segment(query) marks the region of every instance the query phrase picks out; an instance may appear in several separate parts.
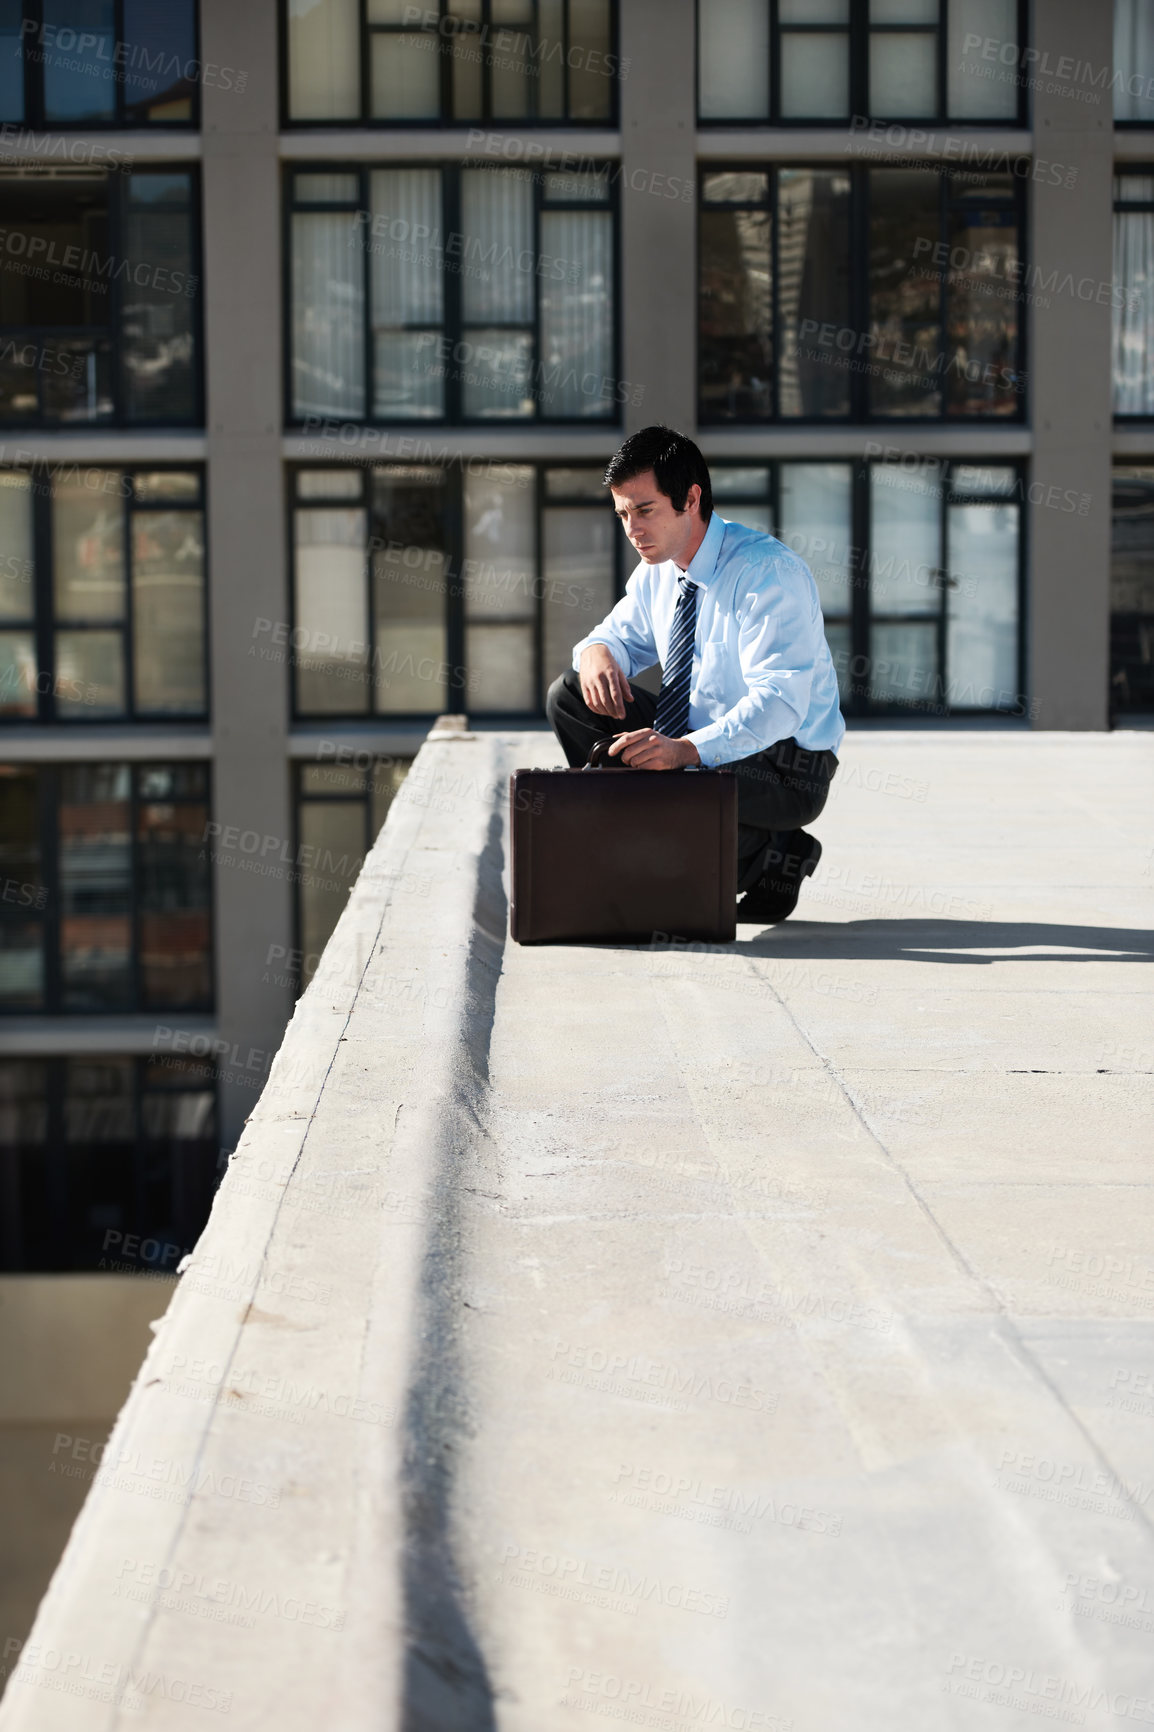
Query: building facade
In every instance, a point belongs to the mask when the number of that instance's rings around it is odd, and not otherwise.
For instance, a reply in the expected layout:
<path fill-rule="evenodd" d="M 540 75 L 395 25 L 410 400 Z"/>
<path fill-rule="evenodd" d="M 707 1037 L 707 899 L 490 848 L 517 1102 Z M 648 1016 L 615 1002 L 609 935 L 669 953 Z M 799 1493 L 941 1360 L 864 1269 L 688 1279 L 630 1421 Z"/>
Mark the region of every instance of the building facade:
<path fill-rule="evenodd" d="M 658 419 L 694 434 L 710 458 L 720 512 L 775 531 L 812 565 L 850 720 L 986 718 L 1048 729 L 1101 729 L 1154 708 L 1154 0 L 541 0 L 168 0 L 10 6 L 0 100 L 0 795 L 5 871 L 0 906 L 0 1157 L 5 1185 L 4 1267 L 13 1277 L 169 1273 L 191 1244 L 299 993 L 430 718 L 446 710 L 497 723 L 541 716 L 544 690 L 628 576 L 599 475 L 623 435 Z"/>

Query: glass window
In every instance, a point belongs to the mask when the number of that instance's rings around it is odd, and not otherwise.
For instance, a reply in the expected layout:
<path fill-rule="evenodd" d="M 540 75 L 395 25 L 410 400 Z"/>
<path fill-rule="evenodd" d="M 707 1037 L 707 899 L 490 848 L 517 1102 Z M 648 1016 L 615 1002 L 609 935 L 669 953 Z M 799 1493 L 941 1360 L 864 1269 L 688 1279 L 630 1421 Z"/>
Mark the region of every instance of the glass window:
<path fill-rule="evenodd" d="M 1111 707 L 1114 714 L 1151 713 L 1154 709 L 1154 466 L 1120 465 L 1114 469 L 1111 586 Z"/>
<path fill-rule="evenodd" d="M 28 717 L 36 715 L 37 697 L 35 631 L 36 607 L 36 571 L 33 541 L 33 500 L 31 478 L 25 471 L 0 471 L 0 716 Z"/>
<path fill-rule="evenodd" d="M 123 0 L 124 32 L 123 63 L 120 80 L 125 121 L 169 125 L 197 122 L 196 97 L 199 76 L 195 5 L 189 0 Z M 246 80 L 243 71 L 223 66 L 217 74 L 222 88 L 242 92 Z"/>
<path fill-rule="evenodd" d="M 57 260 L 58 267 L 43 275 L 11 266 L 0 274 L 0 425 L 69 427 L 100 423 L 194 425 L 200 417 L 199 303 L 193 170 L 139 170 L 112 177 L 104 169 L 49 170 L 0 166 L 0 226 L 18 241 L 9 251 Z"/>
<path fill-rule="evenodd" d="M 536 600 L 537 560 L 533 471 L 525 466 L 508 466 L 478 475 L 465 475 L 465 653 L 468 708 L 478 712 L 527 711 L 536 708 Z"/>
<path fill-rule="evenodd" d="M 777 176 L 779 240 L 778 295 L 781 347 L 779 383 L 779 412 L 783 417 L 814 418 L 843 416 L 849 413 L 851 371 L 832 364 L 828 345 L 814 342 L 814 327 L 846 331 L 850 324 L 850 288 L 848 256 L 850 177 L 844 170 L 782 169 Z M 834 354 L 841 359 L 843 351 L 835 347 Z"/>
<path fill-rule="evenodd" d="M 115 118 L 116 98 L 114 82 L 100 73 L 112 70 L 115 41 L 115 0 L 43 0 L 43 42 L 38 55 L 43 77 L 45 119 L 50 125 L 108 122 Z M 92 39 L 82 55 L 75 50 L 79 34 Z"/>
<path fill-rule="evenodd" d="M 302 799 L 298 804 L 299 856 L 303 864 L 297 889 L 301 916 L 302 950 L 319 955 L 334 929 L 361 868 L 368 845 L 366 804 L 362 798 L 341 798 L 331 795 L 323 799 Z"/>
<path fill-rule="evenodd" d="M 207 812 L 207 777 L 202 765 L 140 767 L 137 778 L 137 906 L 140 995 L 145 1007 L 204 1005 L 211 998 L 209 877 L 202 863 Z"/>
<path fill-rule="evenodd" d="M 191 177 L 184 173 L 135 171 L 130 178 L 124 218 L 125 286 L 122 293 L 120 322 L 124 417 L 132 423 L 188 423 L 196 420 L 198 383 L 195 356 L 197 288 L 190 209 Z"/>
<path fill-rule="evenodd" d="M 948 197 L 949 265 L 946 276 L 947 322 L 942 348 L 946 414 L 953 416 L 1019 416 L 1022 412 L 1026 376 L 1018 368 L 1019 333 L 1018 304 L 1019 228 L 1011 176 L 970 174 L 964 177 L 950 176 Z"/>
<path fill-rule="evenodd" d="M 55 248 L 62 265 L 45 280 L 17 267 L 0 271 L 0 322 L 8 339 L 0 344 L 0 419 L 16 425 L 95 423 L 116 419 L 110 275 L 116 264 L 110 217 L 109 175 L 102 169 L 86 169 L 54 174 L 37 168 L 0 167 L 0 226 L 19 237 L 19 252 Z"/>
<path fill-rule="evenodd" d="M 609 612 L 618 594 L 620 536 L 599 466 L 549 466 L 475 460 L 459 467 L 381 465 L 369 472 L 368 543 L 361 511 L 350 505 L 297 505 L 294 704 L 298 715 L 364 714 L 370 707 L 364 671 L 366 639 L 370 645 L 372 711 L 425 717 L 444 712 L 541 714 L 548 685 L 571 663 L 572 646 Z M 309 495 L 338 494 L 357 469 L 296 470 L 296 492 L 303 476 Z M 331 528 L 321 546 L 316 525 L 331 517 L 343 519 L 341 552 L 334 561 Z M 315 599 L 306 619 L 300 598 L 307 592 Z M 315 580 L 306 592 L 304 575 L 315 563 Z"/>
<path fill-rule="evenodd" d="M 0 121 L 21 122 L 25 117 L 24 68 L 23 61 L 23 0 L 3 0 L 0 4 Z"/>
<path fill-rule="evenodd" d="M 848 620 L 852 611 L 852 468 L 846 463 L 782 463 L 781 468 L 780 495 L 780 539 L 807 562 L 817 584 L 823 615 L 830 621 Z"/>
<path fill-rule="evenodd" d="M 781 117 L 783 121 L 842 118 L 849 112 L 849 37 L 843 32 L 820 32 L 782 29 L 780 41 L 781 92 Z"/>
<path fill-rule="evenodd" d="M 776 536 L 803 559 L 813 573 L 846 706 L 857 713 L 898 708 L 1023 712 L 1019 672 L 1020 510 L 1026 487 L 1019 466 L 924 459 L 863 465 L 842 461 L 721 462 L 711 465 L 718 516 Z M 597 466 L 473 463 L 461 467 L 380 466 L 372 475 L 370 626 L 377 713 L 540 714 L 548 687 L 571 663 L 572 647 L 605 617 L 620 592 L 625 547 Z M 297 714 L 344 714 L 322 687 L 305 688 L 297 649 Z M 298 471 L 319 494 L 324 474 L 360 474 L 350 468 Z M 308 645 L 299 625 L 293 642 Z"/>
<path fill-rule="evenodd" d="M 207 700 L 205 620 L 206 592 L 201 478 L 197 472 L 151 470 L 141 473 L 72 464 L 34 471 L 0 471 L 0 716 L 48 721 L 171 716 L 204 717 Z M 53 659 L 45 669 L 36 667 L 36 620 L 46 625 Z M 39 514 L 32 509 L 37 495 L 45 502 Z"/>
<path fill-rule="evenodd" d="M 705 184 L 705 204 L 700 212 L 699 384 L 702 419 L 718 420 L 768 419 L 773 413 L 774 366 L 772 261 L 772 217 L 767 176 L 709 176 Z M 727 208 L 722 208 L 722 196 L 728 192 Z"/>
<path fill-rule="evenodd" d="M 60 959 L 63 1009 L 74 1012 L 127 1009 L 133 1000 L 132 963 L 133 907 L 131 769 L 126 765 L 84 765 L 67 767 L 61 772 L 59 827 Z"/>
<path fill-rule="evenodd" d="M 295 630 L 298 703 L 307 711 L 364 713 L 367 701 L 369 646 L 366 581 L 366 513 L 362 507 L 300 507 L 295 514 Z"/>
<path fill-rule="evenodd" d="M 374 119 L 390 121 L 439 119 L 440 110 L 440 39 L 429 32 L 396 32 L 387 33 L 374 32 L 370 39 L 370 111 Z"/>
<path fill-rule="evenodd" d="M 542 708 L 550 684 L 571 666 L 573 645 L 599 625 L 616 601 L 616 525 L 604 490 L 600 497 L 582 503 L 546 504 L 542 517 L 542 620 L 543 662 L 538 702 Z"/>
<path fill-rule="evenodd" d="M 37 772 L 30 768 L 0 765 L 0 1004 L 13 1009 L 42 1010 L 45 997 L 45 939 L 48 892 L 43 876 L 42 817 L 39 802 Z"/>
<path fill-rule="evenodd" d="M 1018 37 L 1018 0 L 955 0 L 950 4 L 947 37 L 947 105 L 950 118 L 990 123 L 1024 121 L 1029 65 Z M 996 57 L 987 59 L 987 48 Z"/>
<path fill-rule="evenodd" d="M 936 110 L 937 41 L 935 32 L 874 32 L 870 36 L 870 113 L 897 118 L 933 115 Z"/>
<path fill-rule="evenodd" d="M 1021 714 L 1024 708 L 1019 675 L 1020 512 L 1024 489 L 1019 472 L 1011 466 L 984 468 L 926 458 L 916 464 L 874 463 L 869 468 L 869 547 L 868 551 L 869 647 L 859 665 L 868 671 L 854 695 L 869 708 L 928 710 L 934 713 L 988 711 Z"/>
<path fill-rule="evenodd" d="M 853 465 L 844 463 L 784 462 L 765 466 L 710 464 L 715 510 L 722 519 L 773 535 L 805 562 L 815 580 L 823 613 L 826 637 L 842 688 L 850 683 L 849 666 L 852 644 L 852 591 L 857 561 L 852 529 L 854 493 Z"/>
<path fill-rule="evenodd" d="M 360 115 L 360 105 L 358 0 L 288 0 L 288 102 L 290 115 L 299 121 L 355 119 Z"/>
<path fill-rule="evenodd" d="M 97 1054 L 47 1059 L 0 1059 L 0 1180 L 6 1203 L 0 1217 L 0 1267 L 7 1271 L 103 1270 L 146 1275 L 173 1274 L 181 1257 L 192 1250 L 207 1215 L 219 1163 L 216 1124 L 216 1081 L 210 1066 L 174 1056 L 152 1059 Z M 140 1248 L 133 1256 L 124 1254 L 128 1243 Z"/>
<path fill-rule="evenodd" d="M 942 410 L 938 273 L 918 267 L 916 260 L 929 254 L 939 231 L 940 176 L 934 171 L 883 170 L 870 172 L 871 239 L 869 276 L 871 333 L 876 335 L 876 350 L 869 355 L 871 411 L 876 415 L 937 416 Z"/>
<path fill-rule="evenodd" d="M 764 0 L 699 0 L 699 114 L 703 120 L 768 120 L 770 113 L 770 44 L 769 9 Z"/>
<path fill-rule="evenodd" d="M 950 678 L 950 701 L 954 708 L 1003 709 L 1016 702 L 1017 678 L 1018 550 L 1019 514 L 1015 505 L 953 502 L 947 510 L 947 662 Z"/>
<path fill-rule="evenodd" d="M 303 867 L 297 883 L 297 925 L 302 989 L 312 979 L 324 949 L 335 928 L 368 850 L 372 847 L 413 760 L 406 758 L 376 757 L 359 766 L 299 764 L 297 776 L 297 823 Z M 410 873 L 392 888 L 392 895 L 428 895 L 430 883 Z"/>
<path fill-rule="evenodd" d="M 613 376 L 613 222 L 610 211 L 543 209 L 540 218 L 542 264 L 547 268 L 540 295 L 541 357 L 540 412 L 544 418 L 564 420 L 605 419 L 613 415 L 617 398 Z"/>
<path fill-rule="evenodd" d="M 869 695 L 872 702 L 882 707 L 920 707 L 938 696 L 940 687 L 938 667 L 938 625 L 936 621 L 900 623 L 873 620 L 870 633 L 870 672 Z"/>
<path fill-rule="evenodd" d="M 360 217 L 354 212 L 297 210 L 292 217 L 292 366 L 291 399 L 294 417 L 340 415 L 360 420 L 365 411 L 364 291 L 359 253 L 367 246 Z"/>
<path fill-rule="evenodd" d="M 616 81 L 624 72 L 615 53 L 610 0 L 480 0 L 449 0 L 448 5 L 421 7 L 390 0 L 288 0 L 288 123 L 361 120 L 385 125 L 493 120 L 609 124 L 616 110 Z"/>
<path fill-rule="evenodd" d="M 1026 124 L 1028 80 L 1023 70 L 1023 48 L 1018 39 L 1018 0 L 698 0 L 698 114 L 702 123 L 820 124 L 860 117 L 886 120 L 951 118 L 979 123 Z M 1127 0 L 1146 8 L 1151 0 Z"/>
<path fill-rule="evenodd" d="M 437 467 L 394 467 L 375 468 L 371 480 L 372 527 L 370 596 L 372 609 L 373 707 L 378 713 L 438 714 L 447 708 L 450 683 L 456 688 L 460 670 L 448 667 L 446 591 L 450 589 L 445 472 Z"/>
<path fill-rule="evenodd" d="M 1114 48 L 1113 67 L 1114 115 L 1116 123 L 1143 126 L 1154 124 L 1154 5 L 1151 0 L 1114 0 Z"/>
<path fill-rule="evenodd" d="M 529 414 L 534 408 L 526 364 L 532 361 L 532 327 L 535 305 L 532 243 L 534 215 L 533 182 L 525 176 L 466 171 L 462 177 L 462 228 L 470 243 L 462 272 L 461 291 L 464 345 L 468 358 L 463 377 L 463 411 L 468 418 L 499 418 Z"/>
<path fill-rule="evenodd" d="M 40 129 L 155 127 L 199 125 L 199 64 L 194 0 L 111 0 L 6 0 L 0 10 L 0 119 L 23 120 Z M 215 75 L 222 88 L 243 90 L 245 75 L 236 68 L 220 67 Z"/>
<path fill-rule="evenodd" d="M 9 840 L 1 846 L 12 894 L 0 897 L 0 1009 L 32 1006 L 45 1012 L 90 1013 L 211 1008 L 210 866 L 205 847 L 208 816 L 207 768 L 202 765 L 97 763 L 28 769 L 0 766 L 0 794 Z M 55 862 L 48 875 L 42 861 Z"/>
<path fill-rule="evenodd" d="M 294 175 L 292 314 L 292 399 L 295 418 L 318 415 L 385 421 L 615 420 L 623 392 L 615 379 L 614 234 L 610 169 L 548 174 L 446 167 L 381 169 L 350 176 Z M 367 296 L 371 312 L 371 351 L 366 355 L 363 308 Z M 448 212 L 460 212 L 455 227 L 447 229 Z"/>
<path fill-rule="evenodd" d="M 942 574 L 942 527 L 940 466 L 927 464 L 911 474 L 897 467 L 876 464 L 871 467 L 870 526 L 870 595 L 873 614 L 937 616 L 940 610 L 940 581 Z"/>
<path fill-rule="evenodd" d="M 1026 379 L 1018 364 L 1021 340 L 1017 312 L 1022 207 L 1020 193 L 1009 174 L 943 172 L 936 169 L 777 168 L 768 174 L 730 168 L 703 175 L 700 212 L 699 411 L 702 421 L 1023 418 Z M 851 309 L 865 303 L 869 315 L 859 328 Z M 863 235 L 861 247 L 851 259 L 851 234 Z"/>
<path fill-rule="evenodd" d="M 1115 178 L 1112 362 L 1114 415 L 1118 416 L 1149 417 L 1154 414 L 1154 171 L 1120 174 Z"/>

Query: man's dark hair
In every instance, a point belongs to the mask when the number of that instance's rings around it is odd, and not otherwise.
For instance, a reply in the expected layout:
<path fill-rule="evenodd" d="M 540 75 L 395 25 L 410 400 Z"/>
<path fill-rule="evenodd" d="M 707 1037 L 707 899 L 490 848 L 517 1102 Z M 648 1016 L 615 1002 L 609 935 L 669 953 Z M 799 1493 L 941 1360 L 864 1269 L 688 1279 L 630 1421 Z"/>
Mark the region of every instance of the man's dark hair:
<path fill-rule="evenodd" d="M 708 523 L 712 513 L 712 490 L 708 466 L 695 442 L 665 425 L 652 425 L 628 437 L 607 465 L 603 479 L 607 487 L 620 489 L 628 481 L 649 470 L 654 471 L 659 491 L 669 497 L 676 512 L 685 511 L 689 486 L 697 483 L 701 489 L 700 511 L 703 522 Z"/>

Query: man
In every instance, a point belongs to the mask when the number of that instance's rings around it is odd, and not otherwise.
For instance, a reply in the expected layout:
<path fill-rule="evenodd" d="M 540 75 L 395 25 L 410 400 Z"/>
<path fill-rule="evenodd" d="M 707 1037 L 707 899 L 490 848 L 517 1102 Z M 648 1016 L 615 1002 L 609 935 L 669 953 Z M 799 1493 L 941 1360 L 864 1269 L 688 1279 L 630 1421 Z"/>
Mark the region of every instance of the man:
<path fill-rule="evenodd" d="M 656 771 L 725 765 L 738 777 L 738 920 L 765 925 L 785 920 L 795 909 L 802 881 L 818 865 L 821 844 L 801 827 L 815 819 L 825 804 L 845 729 L 814 578 L 802 560 L 772 536 L 720 519 L 713 511 L 709 469 L 694 442 L 664 426 L 651 426 L 629 437 L 608 465 L 604 477 L 627 537 L 641 557 L 622 598 L 598 627 L 574 647 L 572 668 L 554 683 L 547 697 L 547 713 L 571 765 L 583 765 L 595 740 L 616 736 L 609 752 L 633 767 Z M 659 660 L 664 674 L 659 697 L 629 685 L 629 678 Z"/>

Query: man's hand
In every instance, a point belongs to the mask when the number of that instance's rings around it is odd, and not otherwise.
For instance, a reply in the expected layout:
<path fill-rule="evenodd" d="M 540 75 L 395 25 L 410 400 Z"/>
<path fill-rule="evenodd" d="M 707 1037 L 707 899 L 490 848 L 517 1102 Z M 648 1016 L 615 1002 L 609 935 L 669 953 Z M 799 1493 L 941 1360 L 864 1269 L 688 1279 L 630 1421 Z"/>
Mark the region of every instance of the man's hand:
<path fill-rule="evenodd" d="M 621 757 L 625 763 L 633 767 L 649 770 L 669 770 L 700 763 L 699 753 L 691 739 L 666 737 L 651 729 L 641 729 L 617 735 L 609 749 L 609 755 Z"/>
<path fill-rule="evenodd" d="M 631 689 L 622 671 L 606 645 L 594 642 L 582 652 L 579 664 L 579 675 L 583 699 L 594 713 L 624 720 L 626 703 L 632 701 Z"/>

